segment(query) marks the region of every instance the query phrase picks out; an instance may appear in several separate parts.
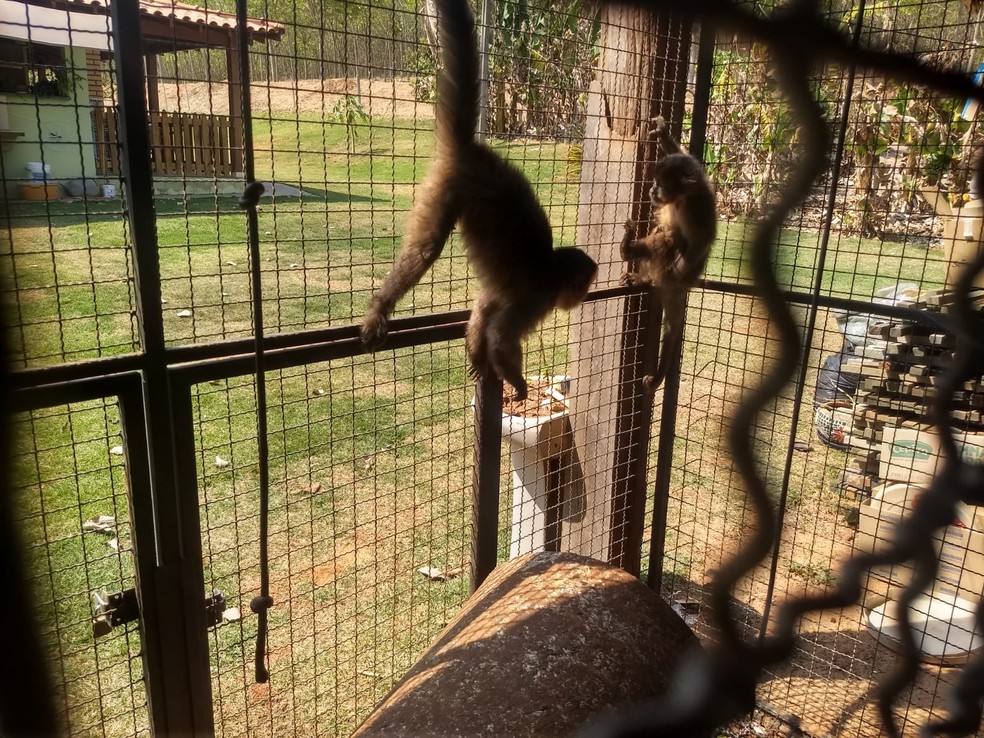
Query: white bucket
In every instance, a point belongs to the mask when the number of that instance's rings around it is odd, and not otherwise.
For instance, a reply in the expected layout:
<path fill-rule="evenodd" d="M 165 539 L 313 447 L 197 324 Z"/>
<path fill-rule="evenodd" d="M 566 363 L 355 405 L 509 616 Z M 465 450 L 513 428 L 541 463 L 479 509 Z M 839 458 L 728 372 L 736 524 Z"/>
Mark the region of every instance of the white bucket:
<path fill-rule="evenodd" d="M 103 184 L 101 187 L 102 197 L 107 198 L 115 198 L 117 193 L 116 186 L 112 184 Z"/>
<path fill-rule="evenodd" d="M 28 179 L 35 181 L 47 181 L 51 175 L 51 168 L 50 164 L 44 164 L 41 162 L 27 162 L 25 166 L 28 173 Z"/>

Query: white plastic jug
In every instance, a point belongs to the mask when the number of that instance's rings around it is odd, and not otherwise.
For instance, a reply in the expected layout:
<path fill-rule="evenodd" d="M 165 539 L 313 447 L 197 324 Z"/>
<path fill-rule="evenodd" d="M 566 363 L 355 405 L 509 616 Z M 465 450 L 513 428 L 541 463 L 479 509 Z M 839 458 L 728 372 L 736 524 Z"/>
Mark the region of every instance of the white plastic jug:
<path fill-rule="evenodd" d="M 28 179 L 35 181 L 47 181 L 51 175 L 51 168 L 50 164 L 45 164 L 41 162 L 27 162 L 25 166 L 28 173 Z"/>

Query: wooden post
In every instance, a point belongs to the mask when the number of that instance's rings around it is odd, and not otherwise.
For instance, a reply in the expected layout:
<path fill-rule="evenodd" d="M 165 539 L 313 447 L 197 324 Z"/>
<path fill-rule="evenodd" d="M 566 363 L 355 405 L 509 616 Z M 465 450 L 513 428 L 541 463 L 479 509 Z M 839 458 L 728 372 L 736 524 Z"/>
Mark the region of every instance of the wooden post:
<path fill-rule="evenodd" d="M 227 67 L 228 73 L 230 124 L 230 158 L 232 171 L 236 174 L 244 172 L 243 155 L 243 131 L 241 75 L 238 46 L 235 35 L 232 36 L 232 44 L 227 50 Z"/>
<path fill-rule="evenodd" d="M 642 392 L 640 379 L 655 370 L 661 313 L 653 295 L 642 295 L 583 304 L 572 316 L 572 414 L 575 464 L 581 477 L 578 491 L 565 500 L 563 549 L 604 559 L 638 573 L 646 488 L 645 473 L 653 395 Z M 683 113 L 690 31 L 689 23 L 635 8 L 606 4 L 601 11 L 601 50 L 596 75 L 589 90 L 578 218 L 578 241 L 600 264 L 598 288 L 617 286 L 623 266 L 618 252 L 625 220 L 630 217 L 645 225 L 649 215 L 649 168 L 655 153 L 648 137 L 648 119 L 661 113 L 678 130 Z"/>
<path fill-rule="evenodd" d="M 158 64 L 157 55 L 153 54 L 148 54 L 144 57 L 145 61 L 145 71 L 147 83 L 147 94 L 148 112 L 160 112 L 159 91 L 158 85 L 159 81 Z"/>

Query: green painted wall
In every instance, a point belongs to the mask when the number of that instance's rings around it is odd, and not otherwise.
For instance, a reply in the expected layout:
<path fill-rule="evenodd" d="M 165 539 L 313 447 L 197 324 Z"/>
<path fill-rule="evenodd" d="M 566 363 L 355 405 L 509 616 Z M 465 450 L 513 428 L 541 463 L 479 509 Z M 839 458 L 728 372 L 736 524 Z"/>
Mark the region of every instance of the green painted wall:
<path fill-rule="evenodd" d="M 65 50 L 71 55 L 75 72 L 74 81 L 75 97 L 35 97 L 31 95 L 0 93 L 0 116 L 0 123 L 6 118 L 4 127 L 11 131 L 20 131 L 23 135 L 14 142 L 4 146 L 2 153 L 2 175 L 7 187 L 7 197 L 19 198 L 18 180 L 27 179 L 26 162 L 43 161 L 51 166 L 51 179 L 60 182 L 73 178 L 96 177 L 90 104 L 85 73 L 86 65 L 84 49 Z"/>

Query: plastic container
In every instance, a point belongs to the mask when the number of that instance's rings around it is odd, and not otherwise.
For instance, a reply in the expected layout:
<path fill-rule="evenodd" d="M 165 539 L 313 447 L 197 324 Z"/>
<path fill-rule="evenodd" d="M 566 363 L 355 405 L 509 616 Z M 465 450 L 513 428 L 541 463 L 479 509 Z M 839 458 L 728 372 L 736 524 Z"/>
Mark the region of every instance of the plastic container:
<path fill-rule="evenodd" d="M 981 238 L 984 227 L 984 204 L 978 200 L 973 200 L 956 207 L 953 215 L 944 219 L 943 245 L 945 258 L 948 263 L 946 281 L 948 287 L 953 288 L 967 265 L 974 261 L 981 246 Z M 978 276 L 974 283 L 974 287 L 984 287 L 984 277 Z"/>
<path fill-rule="evenodd" d="M 107 198 L 115 198 L 117 194 L 116 186 L 112 184 L 102 184 L 101 189 L 102 197 Z"/>
<path fill-rule="evenodd" d="M 559 456 L 562 449 L 561 441 L 568 413 L 566 409 L 550 415 L 535 417 L 502 416 L 502 436 L 508 441 L 513 481 L 512 529 L 510 547 L 510 558 L 527 553 L 544 550 L 547 524 L 548 494 L 548 479 L 546 463 L 552 457 Z"/>
<path fill-rule="evenodd" d="M 49 180 L 51 176 L 51 168 L 50 164 L 45 164 L 41 162 L 27 162 L 25 166 L 28 176 L 27 178 L 32 181 L 45 182 Z"/>
<path fill-rule="evenodd" d="M 925 661 L 936 664 L 949 665 L 958 665 L 966 663 L 972 655 L 982 649 L 982 637 L 975 632 L 974 604 L 953 594 L 934 594 L 924 593 L 913 601 L 910 611 L 910 621 L 913 638 Z M 865 624 L 875 638 L 895 649 L 899 648 L 901 625 L 897 618 L 897 602 L 886 599 L 873 605 L 865 614 Z"/>
<path fill-rule="evenodd" d="M 58 200 L 60 197 L 60 186 L 56 183 L 33 182 L 20 185 L 20 195 L 23 200 L 34 201 L 45 201 Z"/>
<path fill-rule="evenodd" d="M 508 442 L 513 486 L 510 558 L 545 549 L 548 520 L 548 497 L 549 489 L 547 464 L 550 459 L 559 458 L 563 451 L 563 437 L 569 432 L 568 409 L 564 409 L 544 416 L 524 417 L 503 413 L 501 420 L 502 438 Z M 570 378 L 558 376 L 549 378 L 566 396 L 570 387 Z M 544 377 L 530 376 L 528 380 L 538 380 Z M 471 405 L 475 409 L 474 397 Z"/>

